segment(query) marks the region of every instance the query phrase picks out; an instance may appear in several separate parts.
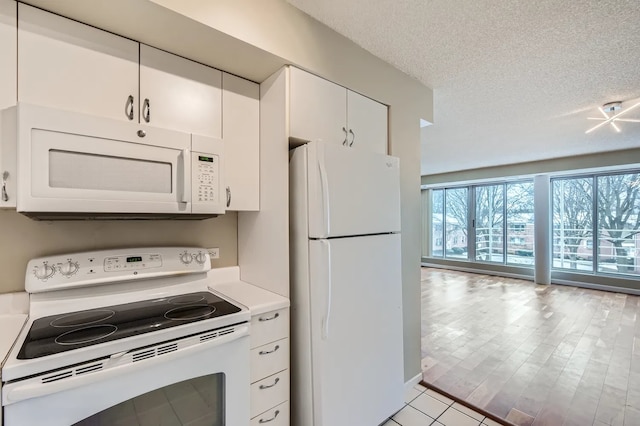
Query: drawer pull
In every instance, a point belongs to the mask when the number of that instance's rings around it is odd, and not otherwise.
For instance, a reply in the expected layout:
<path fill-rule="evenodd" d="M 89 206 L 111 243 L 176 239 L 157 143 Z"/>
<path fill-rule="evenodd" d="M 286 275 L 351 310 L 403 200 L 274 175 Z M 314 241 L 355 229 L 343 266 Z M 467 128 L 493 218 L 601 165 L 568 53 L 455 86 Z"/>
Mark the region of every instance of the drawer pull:
<path fill-rule="evenodd" d="M 273 320 L 279 317 L 279 313 L 275 313 L 272 317 L 265 318 L 260 316 L 259 321 L 262 322 Z"/>
<path fill-rule="evenodd" d="M 260 389 L 262 390 L 274 387 L 280 380 L 280 378 L 276 378 L 273 384 L 269 385 L 260 385 L 259 388 Z"/>
<path fill-rule="evenodd" d="M 278 410 L 276 410 L 273 417 L 269 419 L 266 419 L 266 420 L 262 418 L 259 420 L 259 423 L 262 424 L 270 422 L 276 419 L 279 414 L 280 411 Z"/>
<path fill-rule="evenodd" d="M 278 350 L 280 346 L 278 345 L 276 345 L 274 349 L 270 351 L 259 351 L 259 355 L 265 355 L 273 353 L 277 351 Z"/>

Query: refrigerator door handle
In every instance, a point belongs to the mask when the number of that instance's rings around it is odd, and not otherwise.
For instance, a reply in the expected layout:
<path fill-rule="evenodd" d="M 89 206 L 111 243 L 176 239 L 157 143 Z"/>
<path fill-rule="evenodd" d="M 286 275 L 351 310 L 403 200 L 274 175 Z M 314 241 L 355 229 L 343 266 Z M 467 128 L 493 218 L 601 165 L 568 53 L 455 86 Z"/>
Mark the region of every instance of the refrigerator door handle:
<path fill-rule="evenodd" d="M 325 164 L 324 146 L 320 143 L 318 150 L 319 150 L 318 154 L 318 161 L 319 167 L 322 192 L 323 205 L 324 209 L 323 216 L 323 222 L 325 226 L 325 231 L 327 236 L 330 235 L 330 220 L 329 191 L 327 175 Z"/>
<path fill-rule="evenodd" d="M 322 340 L 327 340 L 329 333 L 329 323 L 331 312 L 332 288 L 332 282 L 331 273 L 332 269 L 331 260 L 331 245 L 326 241 L 322 241 L 322 244 L 326 246 L 328 272 L 327 287 L 327 297 L 326 310 L 325 315 L 323 319 L 321 337 L 322 335 Z"/>

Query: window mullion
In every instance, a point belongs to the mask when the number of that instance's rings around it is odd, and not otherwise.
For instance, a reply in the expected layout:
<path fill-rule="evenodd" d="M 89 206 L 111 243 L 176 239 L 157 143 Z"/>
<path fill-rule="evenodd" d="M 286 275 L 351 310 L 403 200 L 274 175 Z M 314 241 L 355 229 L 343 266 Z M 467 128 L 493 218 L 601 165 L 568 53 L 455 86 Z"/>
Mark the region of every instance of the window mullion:
<path fill-rule="evenodd" d="M 507 227 L 506 229 L 507 223 L 507 200 L 506 183 L 502 183 L 503 191 L 502 195 L 503 197 L 502 203 L 503 201 L 503 226 L 502 224 L 503 231 L 502 239 L 503 245 L 503 263 L 505 266 L 508 262 L 507 261 L 508 252 L 507 254 Z"/>
<path fill-rule="evenodd" d="M 595 275 L 598 270 L 598 264 L 599 260 L 597 256 L 599 244 L 598 223 L 597 205 L 598 199 L 598 180 L 596 176 L 592 176 L 592 186 L 593 190 L 592 197 L 592 260 L 592 271 Z"/>
<path fill-rule="evenodd" d="M 476 209 L 475 194 L 476 186 L 469 186 L 467 192 L 468 190 L 468 205 L 467 238 L 467 248 L 468 260 L 473 262 L 477 262 L 476 255 Z"/>

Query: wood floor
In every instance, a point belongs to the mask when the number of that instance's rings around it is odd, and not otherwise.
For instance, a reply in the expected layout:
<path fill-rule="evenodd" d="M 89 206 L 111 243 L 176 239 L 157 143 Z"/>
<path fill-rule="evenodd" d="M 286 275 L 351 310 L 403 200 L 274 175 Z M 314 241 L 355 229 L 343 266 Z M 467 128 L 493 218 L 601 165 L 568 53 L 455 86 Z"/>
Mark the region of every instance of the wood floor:
<path fill-rule="evenodd" d="M 540 286 L 527 281 L 422 267 L 422 368 L 424 381 L 478 407 L 518 425 L 549 426 L 621 425 L 626 426 L 640 426 L 640 297 L 565 286 Z"/>

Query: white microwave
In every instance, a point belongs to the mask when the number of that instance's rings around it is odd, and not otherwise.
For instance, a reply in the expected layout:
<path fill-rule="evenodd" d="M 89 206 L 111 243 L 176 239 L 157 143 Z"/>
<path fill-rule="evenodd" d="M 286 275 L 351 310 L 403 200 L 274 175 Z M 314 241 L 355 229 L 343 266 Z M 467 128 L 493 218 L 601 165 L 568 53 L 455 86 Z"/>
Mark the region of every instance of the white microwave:
<path fill-rule="evenodd" d="M 41 219 L 104 218 L 181 218 L 190 219 L 211 217 L 225 212 L 226 200 L 223 196 L 223 142 L 217 139 L 143 125 L 25 104 L 2 111 L 2 200 L 0 204 L 5 207 L 16 207 L 17 211 L 31 217 Z"/>

